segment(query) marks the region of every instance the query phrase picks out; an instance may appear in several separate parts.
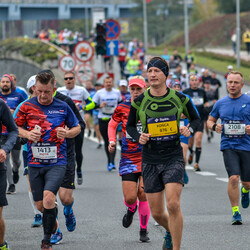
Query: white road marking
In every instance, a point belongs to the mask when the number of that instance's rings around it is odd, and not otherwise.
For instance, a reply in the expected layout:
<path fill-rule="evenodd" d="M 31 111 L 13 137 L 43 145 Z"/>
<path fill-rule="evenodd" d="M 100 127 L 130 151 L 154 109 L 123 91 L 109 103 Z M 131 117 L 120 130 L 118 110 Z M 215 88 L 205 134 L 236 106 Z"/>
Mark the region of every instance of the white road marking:
<path fill-rule="evenodd" d="M 223 182 L 227 182 L 228 184 L 228 178 L 215 178 L 218 180 Z"/>
<path fill-rule="evenodd" d="M 197 172 L 195 173 L 203 176 L 216 176 L 217 174 L 210 172 L 203 171 L 199 172 Z"/>

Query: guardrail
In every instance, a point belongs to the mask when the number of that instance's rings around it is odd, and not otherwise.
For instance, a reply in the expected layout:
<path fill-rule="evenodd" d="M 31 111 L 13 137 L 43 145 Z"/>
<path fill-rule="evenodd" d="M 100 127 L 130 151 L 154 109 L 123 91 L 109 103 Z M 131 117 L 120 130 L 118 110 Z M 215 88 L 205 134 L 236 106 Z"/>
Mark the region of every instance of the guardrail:
<path fill-rule="evenodd" d="M 92 4 L 90 5 L 97 4 L 127 4 L 134 3 L 134 1 L 130 0 L 44 0 L 40 2 L 43 4 Z M 37 0 L 1 0 L 0 3 L 1 4 L 37 4 Z"/>

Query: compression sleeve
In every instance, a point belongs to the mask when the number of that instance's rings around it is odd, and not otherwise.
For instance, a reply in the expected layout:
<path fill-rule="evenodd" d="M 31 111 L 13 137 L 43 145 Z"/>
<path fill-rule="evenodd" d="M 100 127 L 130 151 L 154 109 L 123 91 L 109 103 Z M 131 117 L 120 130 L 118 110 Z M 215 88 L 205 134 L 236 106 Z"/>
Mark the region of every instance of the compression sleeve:
<path fill-rule="evenodd" d="M 88 99 L 85 100 L 86 105 L 84 109 L 84 110 L 88 110 L 87 111 L 95 108 L 95 104 L 89 95 Z"/>
<path fill-rule="evenodd" d="M 137 130 L 137 111 L 135 107 L 131 106 L 130 111 L 128 118 L 127 124 L 126 126 L 126 130 L 130 136 L 138 142 L 139 142 L 140 134 Z"/>
<path fill-rule="evenodd" d="M 113 118 L 111 118 L 110 122 L 109 120 L 108 129 L 108 135 L 109 141 L 113 141 L 116 142 L 116 133 L 117 125 L 118 127 L 119 123 L 115 122 Z"/>

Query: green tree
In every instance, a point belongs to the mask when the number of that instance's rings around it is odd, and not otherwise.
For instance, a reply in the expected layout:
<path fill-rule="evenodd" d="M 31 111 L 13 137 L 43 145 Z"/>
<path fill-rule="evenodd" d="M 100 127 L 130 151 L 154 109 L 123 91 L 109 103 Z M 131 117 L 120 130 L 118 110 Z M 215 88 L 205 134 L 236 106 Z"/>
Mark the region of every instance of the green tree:
<path fill-rule="evenodd" d="M 218 9 L 220 13 L 226 13 L 224 14 L 235 13 L 236 11 L 236 0 L 217 0 L 218 5 Z M 248 0 L 240 0 L 240 11 L 243 12 L 250 11 L 250 1 Z"/>

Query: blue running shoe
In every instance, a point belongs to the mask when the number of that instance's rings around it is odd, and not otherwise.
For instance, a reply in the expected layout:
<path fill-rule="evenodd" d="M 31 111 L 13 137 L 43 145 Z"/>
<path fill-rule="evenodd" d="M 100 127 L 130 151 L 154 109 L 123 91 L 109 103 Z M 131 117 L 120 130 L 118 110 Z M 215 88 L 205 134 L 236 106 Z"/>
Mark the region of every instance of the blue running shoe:
<path fill-rule="evenodd" d="M 3 246 L 0 246 L 0 250 L 11 250 L 9 247 L 8 243 L 5 241 Z"/>
<path fill-rule="evenodd" d="M 249 204 L 249 192 L 247 193 L 243 193 L 242 189 L 244 188 L 242 186 L 241 191 L 241 204 L 243 208 L 248 208 Z"/>
<path fill-rule="evenodd" d="M 184 183 L 187 184 L 188 184 L 189 180 L 189 178 L 185 169 L 184 174 Z"/>
<path fill-rule="evenodd" d="M 113 163 L 111 163 L 112 169 L 114 169 L 115 171 L 116 167 L 114 163 Z"/>
<path fill-rule="evenodd" d="M 76 221 L 75 216 L 73 212 L 73 209 L 72 209 L 70 214 L 68 216 L 65 212 L 65 209 L 64 212 L 66 222 L 65 223 L 68 231 L 71 232 L 75 230 L 76 225 Z"/>
<path fill-rule="evenodd" d="M 241 225 L 242 224 L 242 220 L 241 215 L 239 212 L 235 212 L 232 219 L 232 225 Z"/>
<path fill-rule="evenodd" d="M 50 242 L 52 244 L 56 244 L 56 245 L 61 243 L 63 238 L 63 234 L 62 233 L 59 229 L 59 227 L 56 233 L 52 235 Z"/>
<path fill-rule="evenodd" d="M 112 172 L 113 166 L 110 162 L 107 167 L 107 169 L 110 173 L 111 170 Z"/>
<path fill-rule="evenodd" d="M 42 220 L 42 216 L 40 214 L 36 214 L 34 218 L 34 220 L 31 226 L 32 228 L 37 227 L 38 227 L 42 226 L 43 222 Z"/>
<path fill-rule="evenodd" d="M 167 232 L 166 233 L 164 237 L 164 241 L 162 249 L 164 250 L 173 249 L 172 238 L 170 232 L 165 231 Z"/>

